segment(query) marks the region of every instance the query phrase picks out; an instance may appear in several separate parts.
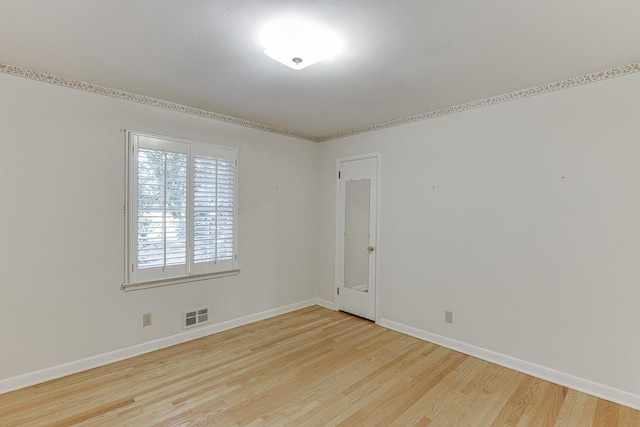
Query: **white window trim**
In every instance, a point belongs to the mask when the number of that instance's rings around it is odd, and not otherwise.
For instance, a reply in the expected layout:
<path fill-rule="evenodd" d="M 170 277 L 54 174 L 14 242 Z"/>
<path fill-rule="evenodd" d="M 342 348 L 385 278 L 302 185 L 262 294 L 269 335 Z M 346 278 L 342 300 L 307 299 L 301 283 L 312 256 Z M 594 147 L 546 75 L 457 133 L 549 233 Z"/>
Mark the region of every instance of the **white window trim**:
<path fill-rule="evenodd" d="M 122 290 L 128 291 L 180 284 L 215 278 L 232 276 L 239 274 L 240 268 L 238 258 L 238 157 L 239 150 L 237 148 L 210 143 L 202 142 L 131 130 L 125 130 L 126 153 L 125 196 L 125 279 L 122 285 Z M 137 244 L 137 191 L 134 187 L 137 180 L 137 165 L 135 161 L 137 144 L 133 142 L 138 136 L 163 140 L 169 145 L 176 144 L 188 144 L 188 163 L 187 194 L 188 206 L 187 213 L 189 234 L 187 249 L 186 274 L 170 277 L 147 280 L 136 280 L 137 275 L 136 256 L 135 248 Z M 234 218 L 233 229 L 234 243 L 233 258 L 230 262 L 222 261 L 226 267 L 222 269 L 205 273 L 189 271 L 193 268 L 191 249 L 193 244 L 193 226 L 192 222 L 193 210 L 193 184 L 192 165 L 193 161 L 192 148 L 196 151 L 202 151 L 232 154 L 235 161 L 234 174 Z"/>

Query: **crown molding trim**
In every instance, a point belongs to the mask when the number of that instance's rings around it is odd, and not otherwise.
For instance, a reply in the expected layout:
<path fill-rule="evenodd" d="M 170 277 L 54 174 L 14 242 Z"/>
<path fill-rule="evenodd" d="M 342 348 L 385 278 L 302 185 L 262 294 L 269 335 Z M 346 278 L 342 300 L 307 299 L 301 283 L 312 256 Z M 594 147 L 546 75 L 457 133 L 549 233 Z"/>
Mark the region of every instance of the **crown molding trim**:
<path fill-rule="evenodd" d="M 165 109 L 210 119 L 263 131 L 314 142 L 318 142 L 318 138 L 308 135 L 302 134 L 265 124 L 209 111 L 147 96 L 95 84 L 89 82 L 62 77 L 0 62 L 0 72 L 6 74 L 88 92 Z"/>
<path fill-rule="evenodd" d="M 99 85 L 84 81 L 71 79 L 7 64 L 0 62 L 0 72 L 6 74 L 52 84 L 152 106 L 241 126 L 249 128 L 313 142 L 325 142 L 399 126 L 493 105 L 566 89 L 574 87 L 640 72 L 640 61 L 630 64 L 559 81 L 451 106 L 355 129 L 334 133 L 319 137 L 297 133 L 269 125 L 209 111 L 176 103 Z"/>
<path fill-rule="evenodd" d="M 559 81 L 490 97 L 450 106 L 432 111 L 396 119 L 368 126 L 346 131 L 331 134 L 318 138 L 318 142 L 324 142 L 371 132 L 426 120 L 470 110 L 525 98 L 566 89 L 574 87 L 640 72 L 640 62 L 630 64 Z"/>

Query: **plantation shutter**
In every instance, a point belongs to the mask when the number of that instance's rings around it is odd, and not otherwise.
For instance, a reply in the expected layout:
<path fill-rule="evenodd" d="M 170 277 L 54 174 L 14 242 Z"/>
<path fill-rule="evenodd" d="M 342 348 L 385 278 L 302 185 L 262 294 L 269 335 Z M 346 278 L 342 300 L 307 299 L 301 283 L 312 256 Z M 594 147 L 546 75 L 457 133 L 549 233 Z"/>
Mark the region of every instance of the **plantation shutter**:
<path fill-rule="evenodd" d="M 138 154 L 138 268 L 164 267 L 186 263 L 187 232 L 186 227 L 186 189 L 187 183 L 186 179 L 187 155 L 155 150 L 139 149 Z"/>
<path fill-rule="evenodd" d="M 134 194 L 137 207 L 134 219 L 136 232 L 133 248 L 133 269 L 138 281 L 153 280 L 169 277 L 175 277 L 187 274 L 188 223 L 187 188 L 188 146 L 184 144 L 159 140 L 142 136 L 135 136 L 134 159 L 136 166 Z"/>
<path fill-rule="evenodd" d="M 207 147 L 198 147 L 193 157 L 193 182 L 194 186 L 193 199 L 193 258 L 194 262 L 193 271 L 199 273 L 206 271 L 222 271 L 233 265 L 235 256 L 235 174 L 235 152 L 230 150 L 214 149 Z"/>
<path fill-rule="evenodd" d="M 129 131 L 129 174 L 128 271 L 125 286 L 153 282 L 173 281 L 190 276 L 213 275 L 237 272 L 237 150 L 217 145 L 176 140 Z"/>

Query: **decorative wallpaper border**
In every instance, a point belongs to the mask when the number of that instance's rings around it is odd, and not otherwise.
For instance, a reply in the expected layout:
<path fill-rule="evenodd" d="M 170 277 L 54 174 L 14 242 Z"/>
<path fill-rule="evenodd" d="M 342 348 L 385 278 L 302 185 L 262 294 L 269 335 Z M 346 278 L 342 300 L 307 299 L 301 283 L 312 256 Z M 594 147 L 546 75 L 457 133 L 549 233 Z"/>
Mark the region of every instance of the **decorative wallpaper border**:
<path fill-rule="evenodd" d="M 564 80 L 455 105 L 427 112 L 405 117 L 351 130 L 339 132 L 318 137 L 297 133 L 269 125 L 209 111 L 112 88 L 98 85 L 83 81 L 66 78 L 6 64 L 0 62 L 0 72 L 7 74 L 80 90 L 184 113 L 259 130 L 314 142 L 323 142 L 376 131 L 435 118 L 465 111 L 570 88 L 582 85 L 640 72 L 640 61 L 606 70 Z"/>
<path fill-rule="evenodd" d="M 317 138 L 317 142 L 323 142 L 376 131 L 388 128 L 430 119 L 505 102 L 511 101 L 570 88 L 582 85 L 640 72 L 640 63 L 636 62 L 627 65 L 564 80 L 516 91 L 451 106 L 431 111 L 355 129 L 336 133 Z"/>
<path fill-rule="evenodd" d="M 318 138 L 303 134 L 293 132 L 266 124 L 234 117 L 176 103 L 99 85 L 84 81 L 76 80 L 40 72 L 3 63 L 0 63 L 0 72 L 14 76 L 21 77 L 74 89 L 134 102 L 201 117 L 259 130 L 314 142 L 318 142 Z"/>

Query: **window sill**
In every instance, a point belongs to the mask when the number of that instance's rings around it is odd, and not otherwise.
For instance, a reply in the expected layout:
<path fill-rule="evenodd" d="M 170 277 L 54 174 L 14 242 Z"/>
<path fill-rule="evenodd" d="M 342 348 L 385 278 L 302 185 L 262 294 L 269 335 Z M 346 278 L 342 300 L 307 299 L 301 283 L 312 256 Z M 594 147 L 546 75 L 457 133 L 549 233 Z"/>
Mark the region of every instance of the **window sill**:
<path fill-rule="evenodd" d="M 199 281 L 218 278 L 238 275 L 241 269 L 235 269 L 221 272 L 187 276 L 177 277 L 144 282 L 130 283 L 123 283 L 121 289 L 126 292 L 134 291 L 152 288 L 168 286 L 182 284 Z"/>

